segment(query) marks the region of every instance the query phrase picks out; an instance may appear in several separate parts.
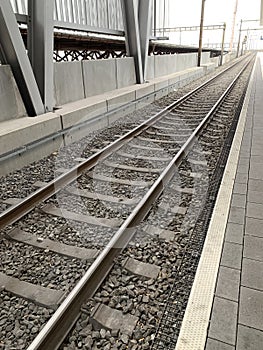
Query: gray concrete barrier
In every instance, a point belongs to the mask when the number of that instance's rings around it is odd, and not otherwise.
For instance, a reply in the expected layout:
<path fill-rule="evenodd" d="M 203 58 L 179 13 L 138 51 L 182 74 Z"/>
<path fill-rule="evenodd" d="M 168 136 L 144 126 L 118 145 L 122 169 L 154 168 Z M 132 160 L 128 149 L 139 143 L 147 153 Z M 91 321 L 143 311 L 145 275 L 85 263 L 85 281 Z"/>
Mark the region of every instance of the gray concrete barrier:
<path fill-rule="evenodd" d="M 210 52 L 202 52 L 201 59 L 201 64 L 207 64 L 211 62 L 210 56 Z"/>
<path fill-rule="evenodd" d="M 128 57 L 126 58 L 122 58 L 116 59 L 117 75 L 117 87 L 118 89 L 124 87 L 125 87 L 136 84 L 135 67 L 134 62 L 134 58 L 132 57 Z"/>
<path fill-rule="evenodd" d="M 233 53 L 229 53 L 223 56 L 223 64 L 227 63 L 236 57 L 236 53 L 235 52 Z"/>
<path fill-rule="evenodd" d="M 61 105 L 82 99 L 85 97 L 84 93 L 84 89 L 82 67 L 82 62 L 61 62 L 59 63 L 54 63 L 54 89 L 55 99 L 56 105 Z"/>
<path fill-rule="evenodd" d="M 81 99 L 111 91 L 124 87 L 136 84 L 135 68 L 134 63 L 134 58 L 130 57 L 125 58 L 98 60 L 90 60 L 79 62 L 65 62 L 55 63 L 54 77 L 55 97 L 56 105 L 60 105 L 76 101 Z"/>
<path fill-rule="evenodd" d="M 186 54 L 162 55 L 149 56 L 148 61 L 147 80 L 156 78 L 171 74 L 191 68 L 196 67 L 197 63 L 197 53 L 188 53 Z M 203 59 L 205 63 L 210 61 L 208 55 L 204 55 Z"/>
<path fill-rule="evenodd" d="M 21 97 L 12 73 L 10 66 L 6 65 L 0 65 L 0 107 L 1 105 L 0 112 L 0 122 L 21 117 L 26 116 L 27 114 Z"/>
<path fill-rule="evenodd" d="M 79 62 L 69 62 L 55 63 L 54 81 L 55 89 L 55 96 L 56 104 L 60 105 L 100 94 L 136 84 L 136 80 L 134 58 L 130 57 L 111 59 L 99 60 L 91 60 Z M 148 63 L 146 79 L 149 80 L 157 78 L 195 67 L 197 63 L 197 53 L 185 53 L 187 54 L 163 55 L 157 55 L 148 57 Z M 202 64 L 210 64 L 210 53 L 206 52 L 202 54 Z"/>
<path fill-rule="evenodd" d="M 82 62 L 84 85 L 85 93 L 85 97 L 88 97 L 104 93 L 105 92 L 117 89 L 117 70 L 116 59 L 105 59 L 100 60 L 83 60 Z"/>
<path fill-rule="evenodd" d="M 93 96 L 99 95 L 111 91 L 136 84 L 134 60 L 131 56 L 124 58 L 86 61 L 78 62 L 66 62 L 54 63 L 54 97 L 56 106 L 59 106 Z M 26 112 L 19 92 L 13 77 L 10 67 L 4 65 L 0 67 L 0 102 L 1 106 L 0 113 L 0 122 L 3 121 L 25 116 Z M 147 80 L 155 79 L 161 77 L 191 68 L 196 67 L 197 57 L 197 53 L 190 53 L 186 54 L 148 56 Z M 213 67 L 218 65 L 218 58 L 210 59 L 210 52 L 202 53 L 202 64 L 207 65 L 214 63 Z M 228 62 L 234 56 L 229 54 L 223 56 L 223 63 Z"/>

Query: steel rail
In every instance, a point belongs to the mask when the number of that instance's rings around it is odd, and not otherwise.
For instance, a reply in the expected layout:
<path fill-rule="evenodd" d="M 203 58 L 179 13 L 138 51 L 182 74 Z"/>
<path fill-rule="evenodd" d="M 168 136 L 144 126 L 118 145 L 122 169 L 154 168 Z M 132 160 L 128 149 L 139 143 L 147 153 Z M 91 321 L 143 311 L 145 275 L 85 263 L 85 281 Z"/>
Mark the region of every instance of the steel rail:
<path fill-rule="evenodd" d="M 250 62 L 250 60 L 242 69 L 198 126 L 179 151 L 149 190 L 140 201 L 129 216 L 124 222 L 110 241 L 75 287 L 70 293 L 60 306 L 35 339 L 30 345 L 27 350 L 47 350 L 45 349 L 55 350 L 59 347 L 79 316 L 82 304 L 88 299 L 92 297 L 103 281 L 112 267 L 115 259 L 124 249 L 135 234 L 137 225 L 144 219 L 151 209 L 153 204 L 163 191 L 165 187 L 173 177 L 177 166 L 179 165 L 183 157 L 185 157 L 195 142 L 197 137 L 223 101 L 233 88 L 238 79 L 247 67 Z"/>
<path fill-rule="evenodd" d="M 78 164 L 67 172 L 62 174 L 41 188 L 29 195 L 18 203 L 12 206 L 0 214 L 0 229 L 4 228 L 8 225 L 12 224 L 35 208 L 37 204 L 49 198 L 61 189 L 75 180 L 85 171 L 92 169 L 99 161 L 104 159 L 110 155 L 113 152 L 117 150 L 130 140 L 149 128 L 171 110 L 183 102 L 218 78 L 233 67 L 234 65 L 227 68 L 214 77 L 205 82 L 183 96 L 144 122 L 99 151 L 91 156 L 86 160 Z"/>

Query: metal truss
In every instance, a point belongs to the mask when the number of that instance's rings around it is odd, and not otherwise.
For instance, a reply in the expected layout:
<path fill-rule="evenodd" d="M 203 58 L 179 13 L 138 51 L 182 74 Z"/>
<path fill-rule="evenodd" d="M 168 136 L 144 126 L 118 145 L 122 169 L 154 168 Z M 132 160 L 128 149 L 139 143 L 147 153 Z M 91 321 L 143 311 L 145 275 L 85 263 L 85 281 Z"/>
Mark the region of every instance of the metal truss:
<path fill-rule="evenodd" d="M 146 77 L 147 61 L 149 55 L 184 52 L 182 46 L 163 46 L 150 42 L 150 36 L 152 20 L 152 0 L 18 0 L 0 0 L 1 15 L 0 28 L 0 60 L 11 65 L 24 102 L 30 115 L 36 115 L 46 111 L 52 111 L 54 106 L 53 76 L 54 72 L 53 62 L 74 61 L 125 57 L 129 56 L 134 57 L 137 83 L 143 83 Z M 156 31 L 163 32 L 188 30 L 189 31 L 198 30 L 199 26 L 156 29 Z M 96 35 L 96 41 L 92 39 L 90 33 L 109 34 L 115 35 L 116 40 Z M 225 29 L 224 25 L 203 26 L 205 30 L 212 30 Z M 17 23 L 23 23 L 20 35 Z M 188 52 L 196 52 L 196 48 L 187 48 Z M 118 40 L 117 36 L 125 36 L 125 40 Z M 8 6 L 8 10 L 3 10 L 4 6 Z M 24 39 L 26 47 L 22 44 Z M 28 49 L 28 57 L 25 50 Z M 14 61 L 14 51 L 16 56 Z"/>
<path fill-rule="evenodd" d="M 11 65 L 18 86 L 29 115 L 37 115 L 44 112 L 52 111 L 54 106 L 54 89 L 53 80 L 54 71 L 53 62 L 70 61 L 88 59 L 100 59 L 130 56 L 134 58 L 137 83 L 143 83 L 146 75 L 152 7 L 152 0 L 38 0 L 0 0 L 0 14 L 1 18 L 0 35 L 0 57 L 1 61 Z M 76 49 L 74 47 L 54 48 L 55 34 L 54 28 L 63 32 L 68 29 L 72 32 L 107 34 L 125 36 L 126 49 L 86 49 L 83 42 L 80 48 Z M 18 23 L 22 24 L 23 29 L 27 28 L 26 35 L 19 31 Z M 26 44 L 25 48 L 23 39 Z M 77 43 L 73 41 L 73 45 Z"/>
<path fill-rule="evenodd" d="M 73 49 L 59 49 L 54 51 L 53 58 L 55 62 L 72 61 L 91 60 L 95 60 L 111 58 L 120 58 L 127 57 L 127 53 L 125 48 L 123 44 L 123 47 L 108 49 L 103 48 L 99 49 L 89 49 L 89 50 L 77 48 Z M 163 55 L 171 55 L 180 53 L 184 53 L 197 52 L 197 47 L 186 47 L 178 45 L 168 45 L 160 44 L 156 45 L 152 43 L 150 43 L 148 51 L 148 56 Z M 217 43 L 211 44 L 205 44 L 203 50 L 211 53 L 211 57 L 215 57 L 220 55 L 222 47 L 222 43 Z M 114 44 L 108 44 L 108 46 L 114 47 Z M 229 47 L 229 44 L 225 45 L 225 49 Z M 106 42 L 103 46 L 107 46 Z"/>
<path fill-rule="evenodd" d="M 0 34 L 0 61 L 11 65 L 19 89 L 29 115 L 36 115 L 53 110 L 54 104 L 54 90 L 53 77 L 54 73 L 53 60 L 53 56 L 58 61 L 115 57 L 121 55 L 109 50 L 102 52 L 94 52 L 85 50 L 77 51 L 65 51 L 63 55 L 58 51 L 54 53 L 54 28 L 93 33 L 107 34 L 124 36 L 123 25 L 123 15 L 120 0 L 95 0 L 91 2 L 86 0 L 0 0 L 0 17 L 1 21 Z M 27 45 L 25 48 L 17 23 L 27 25 L 27 30 L 26 41 Z"/>
<path fill-rule="evenodd" d="M 56 62 L 72 61 L 91 60 L 103 59 L 114 58 L 119 58 L 126 57 L 127 55 L 125 50 L 123 51 L 118 52 L 108 49 L 110 50 L 101 51 L 95 50 L 89 51 L 91 50 L 72 50 L 54 51 L 53 57 Z"/>

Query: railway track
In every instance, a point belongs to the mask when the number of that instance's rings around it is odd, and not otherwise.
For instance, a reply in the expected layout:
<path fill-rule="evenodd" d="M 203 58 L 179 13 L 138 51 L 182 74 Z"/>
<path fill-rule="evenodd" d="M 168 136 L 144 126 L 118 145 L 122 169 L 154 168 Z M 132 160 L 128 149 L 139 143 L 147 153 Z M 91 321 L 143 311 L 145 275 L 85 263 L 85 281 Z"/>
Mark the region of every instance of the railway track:
<path fill-rule="evenodd" d="M 9 208 L 0 214 L 0 227 L 3 231 L 4 255 L 0 277 L 4 293 L 12 293 L 39 306 L 37 319 L 44 314 L 42 322 L 36 323 L 33 334 L 38 332 L 44 321 L 50 319 L 34 340 L 32 333 L 24 345 L 17 342 L 18 348 L 39 349 L 57 349 L 79 317 L 86 330 L 86 344 L 80 341 L 78 347 L 94 348 L 96 340 L 103 349 L 119 337 L 124 348 L 132 339 L 139 350 L 141 338 L 150 345 L 159 337 L 155 333 L 158 320 L 162 319 L 160 310 L 153 307 L 151 323 L 143 334 L 138 327 L 143 329 L 144 311 L 134 311 L 140 307 L 139 301 L 129 303 L 127 298 L 122 299 L 117 296 L 113 302 L 109 296 L 114 289 L 114 284 L 124 288 L 117 277 L 125 276 L 124 282 L 128 283 L 128 295 L 136 301 L 141 294 L 143 303 L 160 296 L 162 307 L 173 275 L 183 259 L 182 254 L 190 238 L 185 234 L 193 229 L 201 208 L 224 141 L 231 125 L 233 115 L 240 102 L 240 94 L 245 88 L 248 76 L 247 69 L 251 69 L 251 59 L 247 58 L 184 96 L 105 147 L 86 159 L 78 159 L 79 163 L 71 169 L 57 169 L 58 177 L 49 183 L 35 183 L 40 188 L 23 200 L 9 198 L 5 203 Z M 162 293 L 152 293 L 151 288 L 159 279 L 168 282 Z M 12 254 L 19 254 L 18 263 L 8 271 Z M 154 253 L 148 252 L 150 241 L 160 246 Z M 45 227 L 46 217 L 52 217 L 49 229 Z M 70 236 L 59 240 L 61 230 Z M 171 263 L 167 264 L 168 255 L 161 252 L 169 251 Z M 113 277 L 107 276 L 113 266 Z M 96 333 L 97 340 L 92 337 L 92 331 Z M 106 277 L 106 284 L 101 285 Z M 62 347 L 67 348 L 66 342 Z M 132 334 L 136 334 L 135 341 Z"/>

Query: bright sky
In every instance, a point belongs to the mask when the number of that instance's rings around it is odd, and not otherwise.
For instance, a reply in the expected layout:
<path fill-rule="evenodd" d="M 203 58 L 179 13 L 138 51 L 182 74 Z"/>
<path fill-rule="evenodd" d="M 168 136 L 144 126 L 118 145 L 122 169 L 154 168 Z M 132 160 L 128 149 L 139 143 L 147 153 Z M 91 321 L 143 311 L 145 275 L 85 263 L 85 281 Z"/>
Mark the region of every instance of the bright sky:
<path fill-rule="evenodd" d="M 168 10 L 166 7 L 166 13 L 169 13 L 166 18 L 166 26 L 169 22 L 170 27 L 183 26 L 200 25 L 201 6 L 202 0 L 169 0 Z M 205 5 L 204 24 L 206 25 L 226 23 L 227 28 L 225 42 L 229 44 L 231 36 L 234 11 L 236 0 L 206 0 Z M 245 20 L 260 19 L 260 6 L 261 0 L 238 0 L 238 4 L 235 27 L 235 37 L 234 41 L 237 42 L 240 23 L 240 19 Z M 182 44 L 193 44 L 198 41 L 198 37 L 199 33 L 188 32 L 184 32 L 181 34 L 169 34 L 169 38 L 179 44 L 180 39 Z M 263 40 L 259 40 L 261 35 L 263 35 L 263 29 L 256 31 L 242 32 L 242 37 L 248 34 L 248 38 L 250 42 L 251 47 L 257 45 L 263 44 Z M 210 43 L 221 42 L 222 36 L 222 31 L 204 31 L 203 43 Z M 259 22 L 243 22 L 243 28 L 259 28 Z M 160 7 L 160 16 L 163 17 L 161 13 L 162 9 Z"/>

